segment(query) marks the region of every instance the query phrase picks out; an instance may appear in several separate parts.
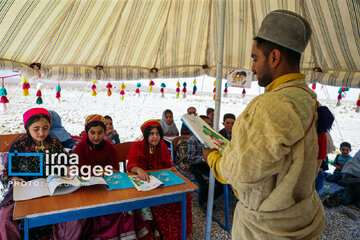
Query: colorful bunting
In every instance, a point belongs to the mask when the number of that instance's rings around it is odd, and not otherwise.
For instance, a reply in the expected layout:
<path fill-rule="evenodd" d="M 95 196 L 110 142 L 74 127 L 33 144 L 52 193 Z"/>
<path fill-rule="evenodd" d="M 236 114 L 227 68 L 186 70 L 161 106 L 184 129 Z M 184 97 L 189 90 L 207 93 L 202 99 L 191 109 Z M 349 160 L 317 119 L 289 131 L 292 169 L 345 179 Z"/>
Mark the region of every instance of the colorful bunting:
<path fill-rule="evenodd" d="M 246 93 L 245 87 L 244 89 L 243 87 L 242 96 L 243 97 L 245 97 Z"/>
<path fill-rule="evenodd" d="M 121 85 L 121 89 L 120 93 L 121 97 L 120 98 L 122 102 L 124 99 L 125 92 L 126 86 L 123 82 Z"/>
<path fill-rule="evenodd" d="M 316 83 L 313 83 L 312 86 L 312 90 L 314 90 L 315 92 L 316 87 Z"/>
<path fill-rule="evenodd" d="M 151 80 L 153 79 L 150 79 L 149 88 L 149 92 L 152 92 L 153 88 L 153 86 L 156 84 Z"/>
<path fill-rule="evenodd" d="M 360 93 L 356 104 L 357 105 L 356 110 L 356 112 L 360 112 Z"/>
<path fill-rule="evenodd" d="M 29 95 L 29 91 L 28 90 L 30 87 L 30 85 L 28 81 L 25 77 L 22 76 L 22 78 L 21 76 L 22 80 L 23 88 L 22 86 L 23 90 L 23 96 L 27 96 Z"/>
<path fill-rule="evenodd" d="M 185 81 L 183 84 L 183 89 L 182 90 L 183 94 L 183 98 L 186 98 L 186 94 L 187 90 L 186 88 L 187 84 Z"/>
<path fill-rule="evenodd" d="M 137 87 L 135 93 L 137 93 L 140 97 L 140 91 L 141 83 L 137 83 Z"/>
<path fill-rule="evenodd" d="M 216 98 L 215 94 L 216 96 L 216 81 L 215 79 L 213 86 L 214 84 L 213 94 L 214 92 L 213 97 L 214 102 Z"/>
<path fill-rule="evenodd" d="M 60 102 L 61 92 L 60 94 L 61 90 L 60 84 L 58 81 L 58 86 L 56 88 L 56 97 Z"/>
<path fill-rule="evenodd" d="M 36 95 L 37 97 L 36 104 L 43 104 L 42 95 L 41 89 L 42 87 L 42 83 L 40 82 L 40 78 L 39 81 L 37 85 L 37 91 Z"/>
<path fill-rule="evenodd" d="M 166 87 L 165 83 L 161 83 L 161 87 L 160 92 L 162 93 L 161 97 L 164 98 L 164 88 L 166 88 Z"/>
<path fill-rule="evenodd" d="M 109 96 L 113 95 L 112 94 L 111 88 L 113 87 L 111 83 L 109 81 L 108 84 L 106 86 L 107 90 L 108 88 L 107 95 Z"/>
<path fill-rule="evenodd" d="M 194 79 L 193 81 L 194 87 L 193 85 L 193 90 L 192 94 L 195 95 L 197 90 L 196 81 L 196 79 Z"/>
<path fill-rule="evenodd" d="M 0 89 L 0 102 L 3 103 L 3 110 L 6 111 L 6 104 L 10 102 L 9 101 L 7 97 L 7 93 L 6 89 L 4 85 L 4 78 L 2 78 L 2 87 Z"/>
<path fill-rule="evenodd" d="M 176 98 L 179 98 L 180 94 L 180 85 L 181 87 L 179 80 L 178 81 L 176 85 L 177 86 L 176 91 Z"/>
<path fill-rule="evenodd" d="M 92 92 L 92 96 L 96 96 L 97 94 L 96 90 L 96 86 L 97 80 L 92 81 L 93 83 L 92 88 L 91 86 Z"/>
<path fill-rule="evenodd" d="M 224 93 L 224 97 L 227 97 L 228 90 L 228 86 L 226 82 L 225 84 Z"/>

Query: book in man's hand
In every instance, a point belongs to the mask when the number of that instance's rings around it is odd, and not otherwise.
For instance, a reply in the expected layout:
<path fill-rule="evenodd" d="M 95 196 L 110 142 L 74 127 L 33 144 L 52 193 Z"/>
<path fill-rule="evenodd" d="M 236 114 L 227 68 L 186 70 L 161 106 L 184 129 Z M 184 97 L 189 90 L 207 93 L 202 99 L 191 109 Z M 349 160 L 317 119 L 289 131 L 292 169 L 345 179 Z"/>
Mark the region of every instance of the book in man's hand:
<path fill-rule="evenodd" d="M 71 193 L 83 186 L 87 186 L 96 185 L 100 184 L 107 185 L 106 181 L 101 177 L 90 177 L 89 181 L 77 176 L 67 177 L 63 177 L 54 175 L 50 175 L 46 178 L 40 178 L 29 181 L 22 183 L 17 182 L 13 184 L 13 197 L 14 201 L 19 201 L 42 197 L 45 196 L 50 196 L 61 195 Z"/>
<path fill-rule="evenodd" d="M 181 117 L 182 122 L 189 128 L 189 129 L 199 141 L 203 144 L 205 148 L 211 149 L 214 148 L 216 149 L 222 154 L 228 144 L 229 144 L 229 140 L 222 136 L 220 133 L 216 131 L 211 127 L 202 119 L 198 116 L 188 115 L 186 114 Z"/>

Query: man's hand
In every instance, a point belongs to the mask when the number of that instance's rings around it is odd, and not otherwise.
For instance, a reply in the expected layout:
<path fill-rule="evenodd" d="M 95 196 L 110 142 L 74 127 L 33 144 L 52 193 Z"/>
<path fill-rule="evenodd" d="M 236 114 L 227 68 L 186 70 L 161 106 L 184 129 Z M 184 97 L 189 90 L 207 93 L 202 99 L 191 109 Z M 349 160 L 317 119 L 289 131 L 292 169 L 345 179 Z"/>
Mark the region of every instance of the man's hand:
<path fill-rule="evenodd" d="M 213 149 L 209 149 L 203 148 L 203 157 L 205 162 L 207 162 L 207 161 L 208 156 L 211 152 L 216 151 L 218 150 L 214 148 Z"/>

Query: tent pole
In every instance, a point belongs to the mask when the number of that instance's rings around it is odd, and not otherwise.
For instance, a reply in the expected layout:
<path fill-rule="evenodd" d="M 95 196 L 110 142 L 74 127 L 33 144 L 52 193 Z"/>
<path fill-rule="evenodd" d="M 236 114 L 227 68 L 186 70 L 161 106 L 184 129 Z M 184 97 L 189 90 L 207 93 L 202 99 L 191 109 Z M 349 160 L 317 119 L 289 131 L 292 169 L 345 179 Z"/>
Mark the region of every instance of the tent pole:
<path fill-rule="evenodd" d="M 221 100 L 221 89 L 223 73 L 223 63 L 224 41 L 225 17 L 226 4 L 225 0 L 219 0 L 219 16 L 218 35 L 217 39 L 218 39 L 217 67 L 216 80 L 216 93 L 214 119 L 214 129 L 218 131 L 219 129 L 220 108 Z M 206 230 L 205 239 L 210 240 L 211 230 L 212 216 L 214 196 L 215 177 L 211 170 L 210 171 L 209 186 L 207 206 L 206 226 Z"/>

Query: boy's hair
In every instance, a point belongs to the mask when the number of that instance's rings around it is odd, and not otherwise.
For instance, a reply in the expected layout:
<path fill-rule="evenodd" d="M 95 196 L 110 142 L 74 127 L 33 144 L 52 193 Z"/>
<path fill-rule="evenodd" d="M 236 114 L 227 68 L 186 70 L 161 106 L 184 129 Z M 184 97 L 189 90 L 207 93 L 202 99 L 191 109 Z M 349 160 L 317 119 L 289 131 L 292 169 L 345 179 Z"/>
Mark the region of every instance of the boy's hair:
<path fill-rule="evenodd" d="M 240 76 L 245 76 L 246 78 L 247 74 L 245 71 L 241 71 L 240 74 Z"/>
<path fill-rule="evenodd" d="M 340 144 L 340 148 L 344 147 L 348 147 L 351 151 L 351 144 L 347 142 L 343 142 Z"/>
<path fill-rule="evenodd" d="M 191 108 L 195 109 L 195 112 L 197 112 L 196 108 L 194 107 L 191 107 L 187 108 L 187 114 Z"/>
<path fill-rule="evenodd" d="M 204 120 L 204 119 L 208 119 L 210 118 L 205 115 L 200 115 L 199 117 Z"/>
<path fill-rule="evenodd" d="M 158 130 L 160 137 L 160 143 L 163 138 L 164 134 L 162 127 L 160 126 L 152 127 L 154 126 L 149 126 L 147 127 L 146 128 L 143 133 L 144 140 L 149 144 L 148 141 L 149 136 L 152 129 L 156 128 Z"/>
<path fill-rule="evenodd" d="M 105 115 L 104 118 L 109 120 L 113 120 L 112 119 L 109 115 Z"/>
<path fill-rule="evenodd" d="M 212 113 L 213 111 L 214 113 L 214 109 L 212 108 L 207 108 L 206 113 L 208 115 Z"/>
<path fill-rule="evenodd" d="M 228 113 L 224 115 L 223 118 L 223 122 L 227 121 L 225 120 L 229 118 L 236 120 L 236 119 L 235 115 L 231 113 Z"/>
<path fill-rule="evenodd" d="M 272 50 L 277 49 L 281 52 L 281 53 L 286 59 L 289 63 L 290 65 L 298 67 L 300 63 L 301 55 L 300 53 L 294 51 L 279 45 L 270 41 L 268 41 L 259 37 L 257 37 L 253 39 L 257 41 L 257 47 L 261 49 L 267 60 Z"/>

